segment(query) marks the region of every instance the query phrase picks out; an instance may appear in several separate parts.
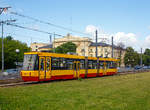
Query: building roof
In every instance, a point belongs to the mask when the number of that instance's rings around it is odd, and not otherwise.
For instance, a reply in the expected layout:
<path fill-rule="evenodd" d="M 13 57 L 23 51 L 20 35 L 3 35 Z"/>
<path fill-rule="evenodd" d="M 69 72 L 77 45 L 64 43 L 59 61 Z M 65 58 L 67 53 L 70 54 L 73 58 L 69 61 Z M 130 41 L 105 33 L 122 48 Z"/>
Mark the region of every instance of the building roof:
<path fill-rule="evenodd" d="M 102 47 L 108 46 L 112 46 L 110 45 L 102 42 L 98 42 L 97 45 L 98 46 L 104 46 Z M 96 44 L 97 43 L 93 42 L 89 45 L 92 46 L 96 46 Z"/>
<path fill-rule="evenodd" d="M 42 49 L 45 48 L 43 49 L 48 48 L 52 48 L 52 44 L 51 44 L 44 46 L 38 48 L 40 49 Z"/>
<path fill-rule="evenodd" d="M 111 47 L 112 45 L 106 43 L 100 42 L 98 42 L 97 45 L 98 46 L 106 47 L 109 46 Z M 125 50 L 124 48 L 119 47 L 115 45 L 112 46 L 116 49 L 122 48 L 120 49 Z M 90 46 L 94 46 L 95 48 L 96 44 L 95 41 L 94 43 L 93 41 L 90 45 Z"/>
<path fill-rule="evenodd" d="M 74 42 L 78 42 L 82 41 L 82 42 L 86 41 L 87 42 L 91 42 L 91 39 L 87 37 L 81 37 L 68 35 L 62 38 L 57 38 L 56 37 L 55 42 L 70 42 L 68 41 Z"/>

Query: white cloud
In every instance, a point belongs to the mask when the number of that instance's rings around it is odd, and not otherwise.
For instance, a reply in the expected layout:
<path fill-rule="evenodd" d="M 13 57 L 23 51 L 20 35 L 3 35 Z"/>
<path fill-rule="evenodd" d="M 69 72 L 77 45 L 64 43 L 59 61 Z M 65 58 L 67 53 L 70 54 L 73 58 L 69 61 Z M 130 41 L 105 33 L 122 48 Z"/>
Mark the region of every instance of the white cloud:
<path fill-rule="evenodd" d="M 146 48 L 150 48 L 150 35 L 146 37 L 144 41 L 144 45 L 142 45 Z"/>
<path fill-rule="evenodd" d="M 97 29 L 98 33 L 98 39 L 99 37 L 98 42 L 102 41 L 107 42 L 108 40 L 108 34 L 105 34 L 101 27 L 96 26 L 92 25 L 87 25 L 85 29 L 85 33 L 89 34 L 93 37 L 90 38 L 95 41 L 95 33 Z M 102 39 L 103 38 L 105 39 Z M 107 39 L 107 40 L 106 41 L 106 39 Z"/>
<path fill-rule="evenodd" d="M 117 32 L 118 33 L 114 34 L 114 41 L 116 44 L 120 42 L 124 43 L 126 47 L 129 46 L 131 46 L 135 48 L 139 45 L 139 42 L 136 35 L 137 34 L 131 33 Z"/>
<path fill-rule="evenodd" d="M 94 34 L 96 30 L 99 30 L 99 28 L 93 25 L 89 25 L 87 26 L 86 27 L 85 32 L 90 34 Z"/>
<path fill-rule="evenodd" d="M 140 40 L 138 36 L 134 33 L 130 32 L 132 33 L 119 32 L 112 34 L 108 34 L 103 31 L 102 28 L 100 28 L 96 26 L 92 25 L 87 25 L 89 26 L 86 26 L 85 32 L 89 34 L 92 34 L 93 36 L 93 41 L 95 41 L 95 30 L 98 30 L 98 38 L 105 38 L 104 40 L 105 42 L 110 44 L 111 42 L 111 38 L 113 35 L 114 39 L 114 44 L 116 45 L 121 42 L 125 45 L 125 47 L 131 46 L 132 47 L 137 51 L 140 52 L 140 48 L 142 47 L 144 51 L 145 48 L 150 48 L 150 35 L 146 37 L 145 38 L 144 40 Z M 101 39 L 98 40 L 101 41 Z"/>
<path fill-rule="evenodd" d="M 103 37 L 105 39 L 103 39 L 106 43 L 111 43 L 111 38 L 113 35 L 114 39 L 114 44 L 116 45 L 121 42 L 125 45 L 125 47 L 131 46 L 136 50 L 138 51 L 141 47 L 142 41 L 140 41 L 138 40 L 138 36 L 136 34 L 132 33 L 118 32 L 113 34 L 109 34 L 105 33 L 102 29 L 96 26 L 92 25 L 87 25 L 89 26 L 86 26 L 85 32 L 93 35 L 93 39 L 95 42 L 94 38 L 95 40 L 95 30 L 98 30 L 98 37 L 100 38 L 99 41 L 103 40 L 102 39 Z M 150 36 L 147 38 L 147 40 L 148 38 L 147 43 L 150 47 Z"/>

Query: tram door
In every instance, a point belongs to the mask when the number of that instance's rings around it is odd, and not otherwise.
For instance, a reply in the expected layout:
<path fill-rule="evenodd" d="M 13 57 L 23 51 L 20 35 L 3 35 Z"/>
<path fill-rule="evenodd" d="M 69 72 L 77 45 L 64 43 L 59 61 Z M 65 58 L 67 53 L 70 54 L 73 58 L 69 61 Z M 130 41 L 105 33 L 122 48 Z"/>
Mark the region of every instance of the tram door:
<path fill-rule="evenodd" d="M 104 62 L 103 67 L 103 75 L 107 75 L 107 64 L 108 63 Z"/>
<path fill-rule="evenodd" d="M 45 77 L 45 59 L 46 61 L 45 57 L 40 57 L 39 60 L 39 79 L 44 79 Z"/>
<path fill-rule="evenodd" d="M 74 61 L 74 76 L 75 78 L 79 78 L 80 74 L 80 62 L 78 61 Z"/>
<path fill-rule="evenodd" d="M 45 71 L 46 73 L 45 76 L 46 74 L 45 78 L 47 79 L 51 78 L 51 58 L 50 57 L 46 57 L 46 71 Z"/>

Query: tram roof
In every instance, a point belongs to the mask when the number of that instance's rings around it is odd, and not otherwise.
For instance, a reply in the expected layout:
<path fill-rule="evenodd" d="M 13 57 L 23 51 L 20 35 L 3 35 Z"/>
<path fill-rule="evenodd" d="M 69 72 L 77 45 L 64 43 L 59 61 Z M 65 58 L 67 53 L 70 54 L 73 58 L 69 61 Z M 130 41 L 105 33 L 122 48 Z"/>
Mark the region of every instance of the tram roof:
<path fill-rule="evenodd" d="M 83 56 L 74 55 L 64 54 L 53 53 L 43 52 L 27 52 L 23 53 L 26 55 L 33 54 L 38 54 L 40 56 L 49 56 L 56 57 L 69 58 L 80 59 L 84 59 L 87 57 Z M 99 58 L 99 60 L 108 61 L 120 61 L 118 59 L 110 58 Z M 88 57 L 89 60 L 97 60 L 97 58 L 95 57 Z"/>

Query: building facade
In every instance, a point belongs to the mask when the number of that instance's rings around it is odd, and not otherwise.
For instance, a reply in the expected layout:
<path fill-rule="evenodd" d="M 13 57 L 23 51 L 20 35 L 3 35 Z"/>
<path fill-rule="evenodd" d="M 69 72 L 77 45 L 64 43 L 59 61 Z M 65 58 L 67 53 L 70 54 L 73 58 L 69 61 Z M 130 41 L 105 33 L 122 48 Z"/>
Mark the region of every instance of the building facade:
<path fill-rule="evenodd" d="M 44 43 L 39 43 L 33 42 L 35 43 L 31 43 L 30 47 L 32 51 L 50 51 L 52 48 L 52 44 Z"/>
<path fill-rule="evenodd" d="M 83 56 L 87 56 L 94 57 L 96 56 L 96 43 L 92 42 L 93 41 L 89 38 L 85 37 L 78 37 L 72 36 L 68 34 L 68 35 L 62 38 L 57 38 L 52 44 L 54 45 L 39 43 L 35 43 L 31 44 L 31 47 L 32 51 L 48 51 L 53 48 L 56 48 L 61 45 L 67 42 L 71 42 L 77 45 L 76 51 L 77 55 Z M 100 42 L 98 43 L 97 44 L 97 50 L 98 48 L 97 55 L 99 57 L 112 57 L 112 46 L 108 44 Z M 116 46 L 114 46 L 113 55 L 113 57 L 117 59 L 122 59 L 120 61 L 121 66 L 124 66 L 124 56 L 126 51 L 125 50 L 125 49 L 120 48 Z"/>

